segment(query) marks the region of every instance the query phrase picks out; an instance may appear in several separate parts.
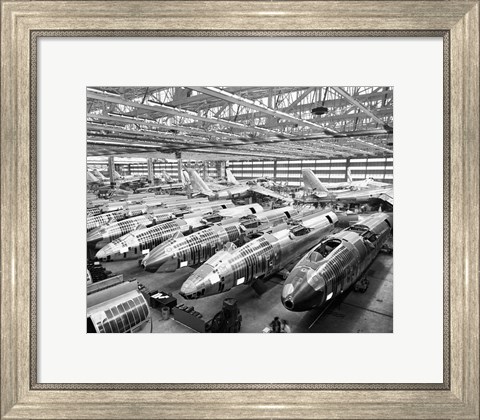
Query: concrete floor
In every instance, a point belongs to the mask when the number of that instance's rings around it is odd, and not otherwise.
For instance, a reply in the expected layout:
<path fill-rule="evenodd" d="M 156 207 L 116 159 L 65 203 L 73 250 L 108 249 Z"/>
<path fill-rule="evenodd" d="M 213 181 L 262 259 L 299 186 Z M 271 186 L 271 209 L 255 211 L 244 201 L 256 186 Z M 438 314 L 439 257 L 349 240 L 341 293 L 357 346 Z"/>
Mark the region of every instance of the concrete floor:
<path fill-rule="evenodd" d="M 300 313 L 290 312 L 283 307 L 280 300 L 283 282 L 280 277 L 273 277 L 265 282 L 266 291 L 260 296 L 249 286 L 239 286 L 225 293 L 196 300 L 186 300 L 177 294 L 182 284 L 194 270 L 188 267 L 173 273 L 149 273 L 144 271 L 135 260 L 131 260 L 101 263 L 105 268 L 116 274 L 123 274 L 126 281 L 135 279 L 151 290 L 158 290 L 171 293 L 177 298 L 179 304 L 184 303 L 202 314 L 205 321 L 210 320 L 222 307 L 223 300 L 228 297 L 236 299 L 243 319 L 241 333 L 260 333 L 277 316 L 288 321 L 293 333 L 393 333 L 393 256 L 380 253 L 367 272 L 367 277 L 371 283 L 365 293 L 350 291 L 333 302 L 327 310 L 314 310 Z M 162 320 L 159 309 L 151 309 L 153 321 L 153 333 L 182 333 L 194 331 L 172 319 Z M 149 323 L 138 332 L 149 333 L 152 327 Z"/>

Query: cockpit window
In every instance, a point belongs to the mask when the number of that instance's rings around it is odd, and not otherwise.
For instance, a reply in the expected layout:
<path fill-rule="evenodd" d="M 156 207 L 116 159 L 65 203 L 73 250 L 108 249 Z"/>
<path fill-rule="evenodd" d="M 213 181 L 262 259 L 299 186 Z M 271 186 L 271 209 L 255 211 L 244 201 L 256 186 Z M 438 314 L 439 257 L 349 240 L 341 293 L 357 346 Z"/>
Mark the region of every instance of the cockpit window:
<path fill-rule="evenodd" d="M 324 258 L 330 254 L 333 250 L 341 244 L 341 240 L 339 239 L 334 238 L 323 242 L 318 246 L 312 254 L 317 253 L 318 253 Z"/>
<path fill-rule="evenodd" d="M 369 232 L 364 235 L 364 239 L 369 241 L 371 242 L 375 242 L 377 239 L 377 235 L 371 232 Z"/>
<path fill-rule="evenodd" d="M 363 234 L 369 230 L 367 226 L 358 224 L 357 224 L 348 228 L 347 230 L 353 231 L 358 233 L 361 235 Z"/>
<path fill-rule="evenodd" d="M 240 218 L 240 221 L 245 228 L 250 229 L 258 227 L 261 223 L 258 220 L 257 216 L 251 215 L 247 215 Z"/>
<path fill-rule="evenodd" d="M 218 214 L 214 214 L 206 216 L 202 219 L 202 223 L 206 224 L 207 223 L 216 223 L 221 221 L 222 220 L 222 216 Z"/>
<path fill-rule="evenodd" d="M 260 224 L 257 220 L 248 220 L 242 223 L 244 227 L 248 229 L 252 229 L 257 227 L 261 225 Z"/>
<path fill-rule="evenodd" d="M 309 233 L 312 230 L 302 225 L 297 225 L 299 226 L 296 226 L 291 229 L 291 233 L 295 236 L 302 236 Z"/>
<path fill-rule="evenodd" d="M 312 262 L 318 262 L 323 259 L 323 257 L 320 253 L 315 250 L 310 254 L 309 259 Z"/>

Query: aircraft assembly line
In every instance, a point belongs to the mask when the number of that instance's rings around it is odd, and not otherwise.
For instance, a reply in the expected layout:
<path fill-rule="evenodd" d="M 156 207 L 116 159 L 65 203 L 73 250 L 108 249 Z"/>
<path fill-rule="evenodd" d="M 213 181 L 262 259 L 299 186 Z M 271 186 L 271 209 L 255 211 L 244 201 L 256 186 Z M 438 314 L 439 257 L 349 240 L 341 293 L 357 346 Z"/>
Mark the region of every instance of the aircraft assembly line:
<path fill-rule="evenodd" d="M 87 333 L 168 333 L 219 332 L 262 333 L 284 332 L 393 333 L 393 87 L 88 87 L 87 92 L 87 195 L 86 199 L 87 289 Z"/>

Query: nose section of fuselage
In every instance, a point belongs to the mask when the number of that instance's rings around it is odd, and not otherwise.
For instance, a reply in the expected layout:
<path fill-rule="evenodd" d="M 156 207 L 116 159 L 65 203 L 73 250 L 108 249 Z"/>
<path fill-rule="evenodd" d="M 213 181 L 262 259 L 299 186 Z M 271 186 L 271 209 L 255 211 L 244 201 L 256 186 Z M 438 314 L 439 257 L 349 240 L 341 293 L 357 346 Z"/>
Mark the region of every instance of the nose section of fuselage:
<path fill-rule="evenodd" d="M 92 246 L 103 239 L 103 232 L 100 228 L 96 228 L 87 233 L 87 244 L 88 246 Z"/>
<path fill-rule="evenodd" d="M 120 253 L 121 249 L 121 247 L 117 245 L 110 243 L 105 246 L 98 251 L 96 255 L 96 258 L 101 259 Z"/>
<path fill-rule="evenodd" d="M 177 264 L 172 255 L 168 254 L 166 250 L 166 246 L 162 244 L 151 251 L 142 261 L 142 265 L 146 271 L 151 272 L 171 272 L 176 270 Z M 171 264 L 174 260 L 175 264 Z"/>
<path fill-rule="evenodd" d="M 197 279 L 193 278 L 193 279 L 189 278 L 182 284 L 180 292 L 180 295 L 186 299 L 193 299 L 197 298 L 197 294 L 199 290 L 199 286 L 201 286 L 201 282 Z"/>
<path fill-rule="evenodd" d="M 292 272 L 284 285 L 281 298 L 282 303 L 287 310 L 296 312 L 300 312 L 309 310 L 319 306 L 324 302 L 325 287 L 321 278 L 317 276 L 312 272 L 307 271 L 305 272 Z M 309 283 L 316 284 L 315 288 Z"/>
<path fill-rule="evenodd" d="M 220 277 L 216 270 L 207 264 L 204 264 L 191 275 L 183 284 L 180 291 L 180 295 L 187 299 L 194 299 L 219 293 L 218 285 L 220 282 Z"/>

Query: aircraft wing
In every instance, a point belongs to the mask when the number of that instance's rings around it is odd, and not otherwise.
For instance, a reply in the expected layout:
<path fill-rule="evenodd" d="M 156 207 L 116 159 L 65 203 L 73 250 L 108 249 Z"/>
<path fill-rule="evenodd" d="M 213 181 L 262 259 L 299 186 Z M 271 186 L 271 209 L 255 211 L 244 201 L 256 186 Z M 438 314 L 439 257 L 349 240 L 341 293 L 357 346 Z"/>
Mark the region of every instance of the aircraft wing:
<path fill-rule="evenodd" d="M 368 186 L 377 187 L 377 188 L 390 187 L 392 184 L 381 182 L 373 180 L 369 180 L 368 182 Z"/>
<path fill-rule="evenodd" d="M 206 183 L 211 190 L 214 191 L 214 192 L 223 190 L 228 188 L 228 186 L 219 184 L 214 182 L 208 182 Z"/>
<path fill-rule="evenodd" d="M 330 190 L 339 189 L 347 189 L 350 187 L 350 183 L 348 182 L 347 182 L 327 183 L 323 182 L 324 187 Z"/>
<path fill-rule="evenodd" d="M 393 188 L 377 188 L 373 189 L 370 189 L 340 193 L 335 196 L 338 201 L 351 202 L 367 202 L 373 199 L 378 199 L 387 202 L 393 206 Z"/>
<path fill-rule="evenodd" d="M 250 187 L 250 191 L 266 196 L 280 200 L 291 203 L 292 201 L 293 203 L 293 199 L 289 197 L 286 197 L 269 189 L 257 185 Z"/>

